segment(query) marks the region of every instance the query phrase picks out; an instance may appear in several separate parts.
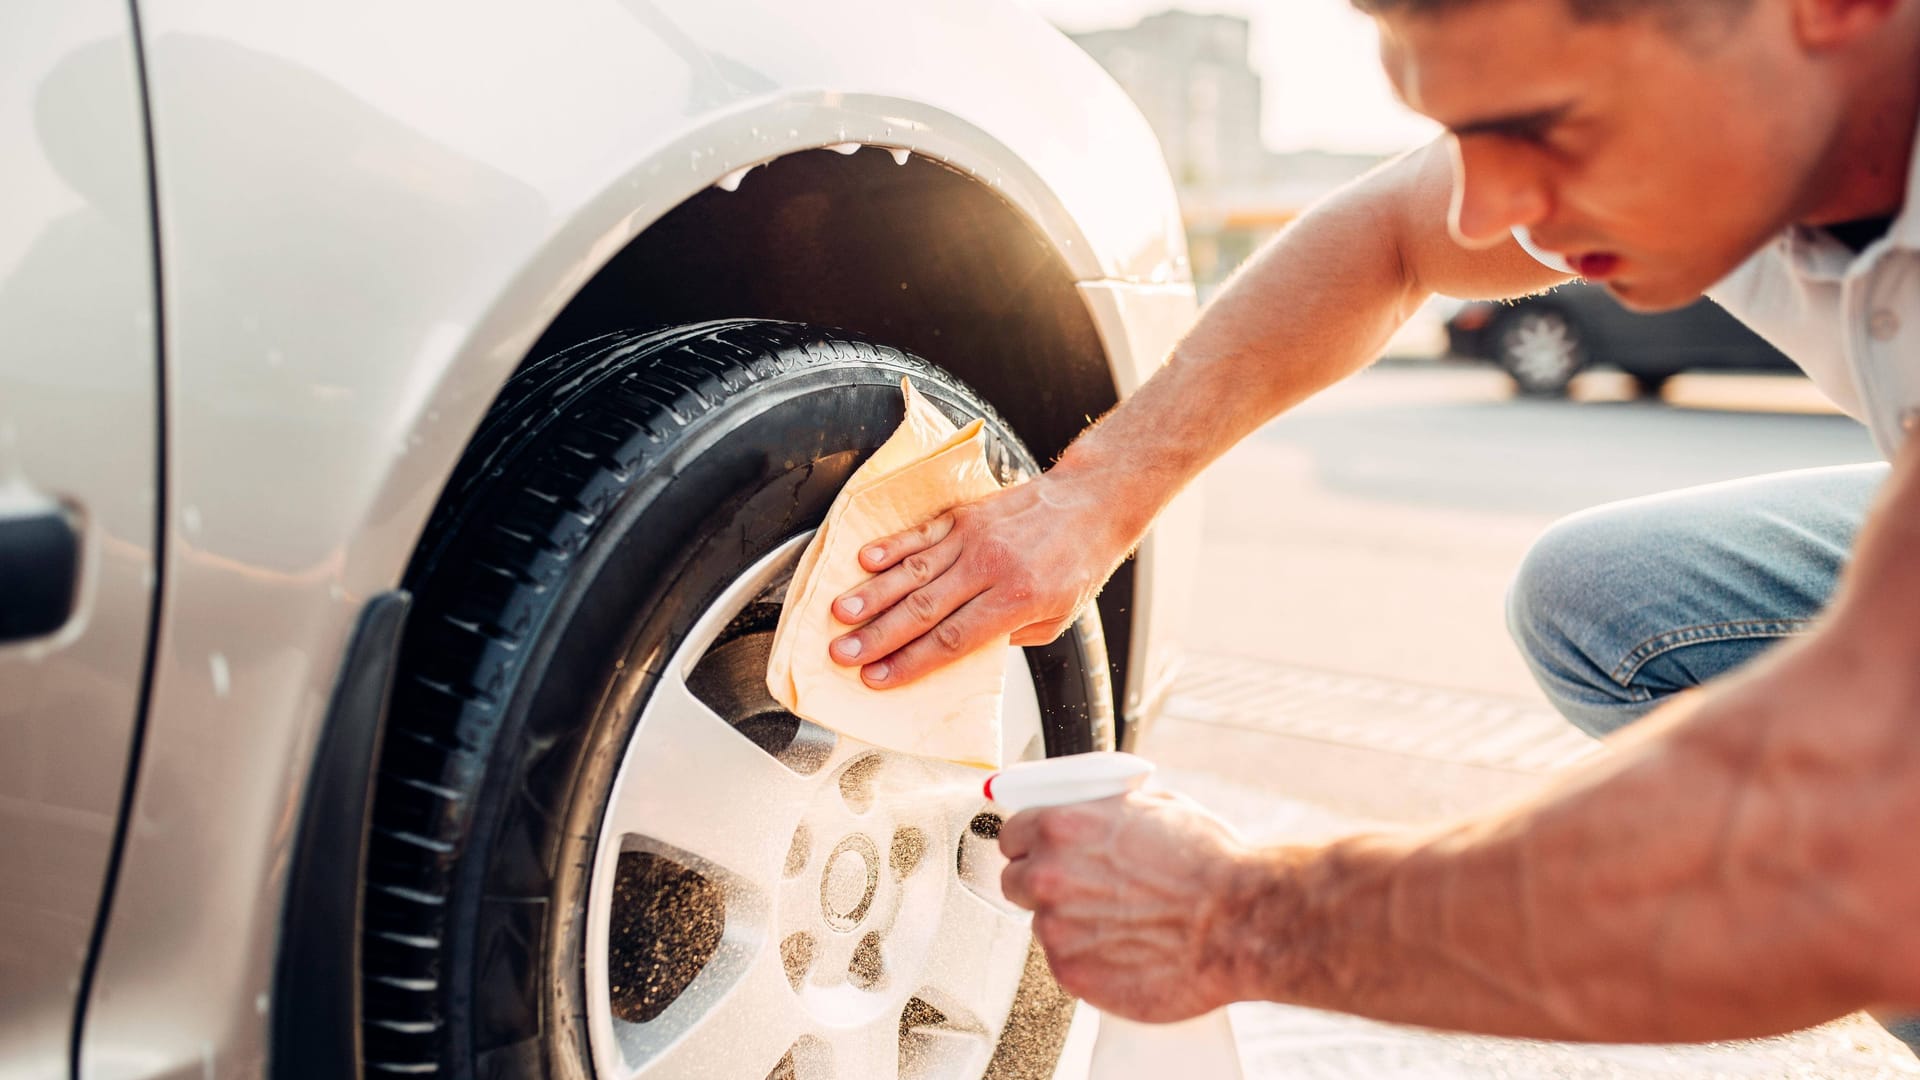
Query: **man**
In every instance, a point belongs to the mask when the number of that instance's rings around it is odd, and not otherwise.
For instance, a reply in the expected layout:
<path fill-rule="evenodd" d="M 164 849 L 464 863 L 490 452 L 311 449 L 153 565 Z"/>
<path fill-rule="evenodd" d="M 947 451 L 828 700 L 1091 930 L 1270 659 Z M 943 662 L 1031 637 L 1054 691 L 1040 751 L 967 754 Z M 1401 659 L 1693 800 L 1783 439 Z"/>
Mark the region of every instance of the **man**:
<path fill-rule="evenodd" d="M 877 576 L 838 603 L 848 624 L 879 614 L 831 649 L 879 689 L 899 685 L 1004 633 L 1027 645 L 1060 633 L 1175 492 L 1230 445 L 1275 415 L 1362 366 L 1427 295 L 1514 296 L 1567 280 L 1566 265 L 1639 310 L 1674 308 L 1708 291 L 1803 363 L 1831 396 L 1868 423 L 1892 464 L 1757 480 L 1589 512 L 1555 528 L 1530 555 L 1512 595 L 1514 631 L 1545 691 L 1579 725 L 1600 734 L 1645 714 L 1603 760 L 1522 805 L 1413 835 L 1358 836 L 1320 847 L 1249 848 L 1213 819 L 1171 796 L 1144 796 L 1017 815 L 1002 830 L 1005 894 L 1028 908 L 1061 983 L 1100 1009 L 1169 1021 L 1245 998 L 1284 1001 L 1439 1027 L 1511 1035 L 1602 1040 L 1703 1040 L 1783 1032 L 1869 1005 L 1920 1006 L 1920 870 L 1907 839 L 1920 810 L 1920 439 L 1902 440 L 1920 402 L 1920 210 L 1908 206 L 1920 99 L 1920 0 L 1355 0 L 1377 20 L 1386 70 L 1403 100 L 1448 128 L 1446 140 L 1380 170 L 1319 205 L 1240 271 L 1149 384 L 1073 445 L 1049 474 L 876 545 L 862 557 Z"/>

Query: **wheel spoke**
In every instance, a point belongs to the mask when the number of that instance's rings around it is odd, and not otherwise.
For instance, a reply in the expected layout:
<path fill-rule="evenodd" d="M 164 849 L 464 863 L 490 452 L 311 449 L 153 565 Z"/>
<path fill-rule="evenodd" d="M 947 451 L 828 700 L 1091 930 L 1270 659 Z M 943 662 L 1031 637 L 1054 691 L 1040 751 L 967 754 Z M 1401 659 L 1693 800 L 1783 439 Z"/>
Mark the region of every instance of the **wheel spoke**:
<path fill-rule="evenodd" d="M 706 971 L 656 1020 L 642 1024 L 615 1023 L 615 1034 L 625 1060 L 632 1063 L 625 1075 L 632 1080 L 674 1080 L 678 1078 L 733 1077 L 757 1079 L 768 1076 L 803 1030 L 803 1017 L 787 983 L 777 948 L 761 947 L 746 972 L 729 984 L 723 969 Z"/>
<path fill-rule="evenodd" d="M 878 1018 L 856 1026 L 829 1028 L 820 1033 L 832 1051 L 832 1076 L 837 1080 L 895 1080 L 899 1076 L 901 1043 L 897 1016 L 883 1015 Z"/>
<path fill-rule="evenodd" d="M 782 880 L 775 890 L 778 908 L 784 915 L 795 920 L 793 925 L 813 930 L 823 930 L 825 925 L 818 920 L 821 887 L 818 863 L 811 863 L 799 876 Z"/>
<path fill-rule="evenodd" d="M 753 884 L 776 881 L 810 783 L 785 767 L 694 697 L 678 675 L 663 676 L 643 710 L 613 796 L 604 843 L 617 844 L 627 835 L 649 838 L 709 865 L 693 869 L 722 868 Z"/>
<path fill-rule="evenodd" d="M 955 881 L 947 889 L 937 937 L 924 974 L 920 996 L 943 1012 L 955 1027 L 973 1029 L 997 1036 L 1019 983 L 1031 941 L 1030 916 L 989 901 Z"/>
<path fill-rule="evenodd" d="M 977 1076 L 986 1068 L 992 1051 L 992 1044 L 986 1035 L 970 1031 L 924 1027 L 911 1030 L 902 1037 L 900 1055 L 902 1080 L 919 1080 L 923 1077 Z"/>

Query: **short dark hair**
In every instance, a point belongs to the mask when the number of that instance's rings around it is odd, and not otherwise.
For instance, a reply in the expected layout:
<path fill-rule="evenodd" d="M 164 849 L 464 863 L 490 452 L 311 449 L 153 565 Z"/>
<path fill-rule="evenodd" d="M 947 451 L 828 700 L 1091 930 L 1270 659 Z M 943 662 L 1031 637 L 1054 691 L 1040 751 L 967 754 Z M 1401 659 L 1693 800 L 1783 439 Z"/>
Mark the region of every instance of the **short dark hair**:
<path fill-rule="evenodd" d="M 1614 21 L 1637 15 L 1661 13 L 1679 19 L 1684 19 L 1705 9 L 1716 9 L 1723 14 L 1739 14 L 1751 5 L 1751 0 L 1617 0 L 1563 0 L 1578 21 Z M 1482 0 L 1349 0 L 1362 13 L 1376 16 L 1402 13 L 1416 15 L 1437 14 L 1478 3 Z"/>

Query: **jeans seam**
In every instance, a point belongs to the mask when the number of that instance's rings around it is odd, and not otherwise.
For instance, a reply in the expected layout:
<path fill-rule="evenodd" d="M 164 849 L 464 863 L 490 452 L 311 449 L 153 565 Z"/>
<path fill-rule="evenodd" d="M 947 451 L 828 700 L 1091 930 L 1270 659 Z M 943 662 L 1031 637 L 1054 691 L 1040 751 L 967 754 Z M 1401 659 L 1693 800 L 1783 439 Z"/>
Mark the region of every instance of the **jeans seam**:
<path fill-rule="evenodd" d="M 1631 683 L 1645 664 L 1663 654 L 1689 645 L 1727 640 L 1789 637 L 1810 627 L 1814 620 L 1806 618 L 1735 620 L 1681 627 L 1648 638 L 1626 654 L 1609 676 L 1619 687 L 1631 689 Z"/>

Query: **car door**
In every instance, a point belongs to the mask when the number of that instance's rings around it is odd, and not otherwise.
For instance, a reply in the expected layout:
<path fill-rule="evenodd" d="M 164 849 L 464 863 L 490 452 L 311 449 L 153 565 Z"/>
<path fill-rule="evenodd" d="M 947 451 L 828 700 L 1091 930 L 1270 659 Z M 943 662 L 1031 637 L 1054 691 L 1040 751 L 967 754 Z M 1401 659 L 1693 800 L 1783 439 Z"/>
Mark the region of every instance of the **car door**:
<path fill-rule="evenodd" d="M 132 11 L 126 0 L 11 0 L 0 7 L 0 171 L 7 197 L 0 201 L 0 868 L 0 1070 L 10 1077 L 67 1077 L 90 944 L 105 894 L 142 699 L 154 603 L 159 472 L 157 307 L 147 142 Z"/>

